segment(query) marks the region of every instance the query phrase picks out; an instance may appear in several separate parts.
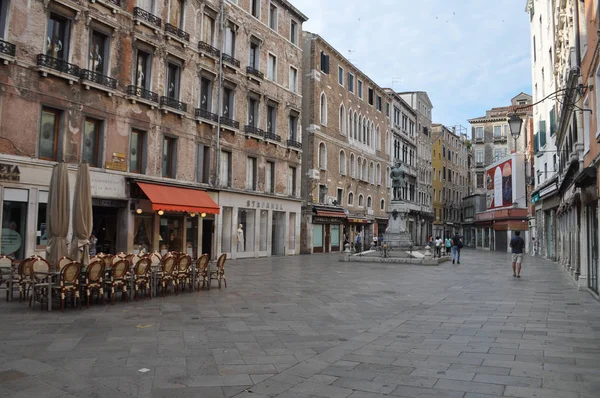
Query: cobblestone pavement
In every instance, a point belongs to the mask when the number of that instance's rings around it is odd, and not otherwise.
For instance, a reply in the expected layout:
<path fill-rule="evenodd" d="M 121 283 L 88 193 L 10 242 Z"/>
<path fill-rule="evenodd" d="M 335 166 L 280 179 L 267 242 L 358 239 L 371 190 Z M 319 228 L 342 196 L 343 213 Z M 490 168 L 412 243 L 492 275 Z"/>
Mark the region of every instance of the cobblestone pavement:
<path fill-rule="evenodd" d="M 438 267 L 338 262 L 337 255 L 320 255 L 238 261 L 227 264 L 229 287 L 128 303 L 49 313 L 30 309 L 24 303 L 0 301 L 0 396 L 45 397 L 274 397 L 286 398 L 315 397 L 339 398 L 416 397 L 588 397 L 600 397 L 600 304 L 586 292 L 578 291 L 562 270 L 552 262 L 526 257 L 522 279 L 513 278 L 508 263 L 510 255 L 464 250 L 461 266 L 447 262 Z"/>

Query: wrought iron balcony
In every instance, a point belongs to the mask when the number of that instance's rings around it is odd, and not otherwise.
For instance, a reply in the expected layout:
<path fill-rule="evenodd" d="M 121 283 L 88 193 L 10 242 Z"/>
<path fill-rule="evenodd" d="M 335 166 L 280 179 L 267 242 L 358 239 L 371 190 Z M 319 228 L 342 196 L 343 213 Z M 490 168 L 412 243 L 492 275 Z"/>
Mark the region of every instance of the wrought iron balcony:
<path fill-rule="evenodd" d="M 16 47 L 14 44 L 7 42 L 3 40 L 0 40 L 0 53 L 3 54 L 14 57 L 16 53 Z"/>
<path fill-rule="evenodd" d="M 183 112 L 187 112 L 187 104 L 176 100 L 172 98 L 164 96 L 160 96 L 160 104 L 161 106 L 171 108 L 175 110 Z"/>
<path fill-rule="evenodd" d="M 224 53 L 222 54 L 223 60 L 224 62 L 239 68 L 240 66 L 240 61 L 233 57 L 233 56 Z"/>
<path fill-rule="evenodd" d="M 507 136 L 505 135 L 502 135 L 498 136 L 494 136 L 493 139 L 494 142 L 506 142 L 507 140 Z"/>
<path fill-rule="evenodd" d="M 281 142 L 281 137 L 278 135 L 274 133 L 270 132 L 265 132 L 265 134 L 264 136 L 266 140 L 276 141 L 277 142 Z"/>
<path fill-rule="evenodd" d="M 248 125 L 246 125 L 244 129 L 245 133 L 248 135 L 256 136 L 257 137 L 264 138 L 264 136 L 265 132 L 262 130 L 254 126 Z"/>
<path fill-rule="evenodd" d="M 157 27 L 161 27 L 162 22 L 161 18 L 158 17 L 139 7 L 134 7 L 133 12 L 134 19 L 135 18 L 141 20 L 151 25 L 153 25 Z"/>
<path fill-rule="evenodd" d="M 198 118 L 208 120 L 213 122 L 218 123 L 218 115 L 211 112 L 207 110 L 199 108 L 195 108 L 195 117 Z"/>
<path fill-rule="evenodd" d="M 300 149 L 302 149 L 302 143 L 295 140 L 289 139 L 287 141 L 287 145 L 288 147 L 292 147 Z"/>
<path fill-rule="evenodd" d="M 237 129 L 239 129 L 239 122 L 235 120 L 227 118 L 222 116 L 220 119 L 221 124 Z"/>
<path fill-rule="evenodd" d="M 189 41 L 189 37 L 190 37 L 189 33 L 186 32 L 169 23 L 165 23 L 165 31 L 181 40 L 185 41 Z"/>
<path fill-rule="evenodd" d="M 199 51 L 203 52 L 209 55 L 211 55 L 215 57 L 220 57 L 220 50 L 207 43 L 201 41 L 198 43 L 198 47 Z"/>
<path fill-rule="evenodd" d="M 119 8 L 122 8 L 122 1 L 124 0 L 100 0 L 100 2 L 108 3 Z M 99 0 L 90 0 L 91 3 L 95 3 Z"/>
<path fill-rule="evenodd" d="M 77 65 L 71 64 L 63 60 L 51 57 L 44 54 L 38 54 L 37 61 L 37 65 L 58 71 L 79 78 L 80 76 L 80 69 Z"/>
<path fill-rule="evenodd" d="M 158 94 L 133 85 L 129 85 L 127 88 L 127 94 L 131 96 L 135 96 L 145 100 L 157 103 L 159 102 L 159 98 Z"/>
<path fill-rule="evenodd" d="M 246 70 L 248 74 L 252 75 L 262 80 L 263 78 L 264 80 L 264 75 L 262 72 L 255 68 L 251 66 L 247 66 Z"/>
<path fill-rule="evenodd" d="M 117 86 L 117 80 L 113 78 L 103 75 L 87 69 L 83 69 L 81 72 L 81 79 L 85 81 L 89 81 L 106 87 L 114 90 Z"/>

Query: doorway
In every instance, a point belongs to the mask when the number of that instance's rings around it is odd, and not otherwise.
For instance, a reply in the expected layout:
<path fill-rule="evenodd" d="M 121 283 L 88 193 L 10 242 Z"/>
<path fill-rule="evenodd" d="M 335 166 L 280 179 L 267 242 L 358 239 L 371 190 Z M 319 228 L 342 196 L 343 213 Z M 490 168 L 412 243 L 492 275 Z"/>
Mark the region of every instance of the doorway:
<path fill-rule="evenodd" d="M 330 251 L 331 234 L 330 229 L 330 225 L 324 225 L 324 253 L 329 253 Z"/>
<path fill-rule="evenodd" d="M 273 256 L 284 255 L 285 253 L 285 231 L 286 233 L 285 224 L 285 212 L 272 211 L 272 248 L 271 253 Z"/>
<path fill-rule="evenodd" d="M 208 254 L 210 259 L 213 259 L 212 250 L 212 237 L 214 224 L 214 220 L 210 219 L 202 219 L 202 239 L 201 246 L 202 254 Z"/>
<path fill-rule="evenodd" d="M 96 249 L 96 253 L 116 254 L 117 250 L 116 246 L 117 236 L 117 229 L 118 209 L 113 207 L 93 206 L 93 228 L 92 232 L 97 240 Z"/>

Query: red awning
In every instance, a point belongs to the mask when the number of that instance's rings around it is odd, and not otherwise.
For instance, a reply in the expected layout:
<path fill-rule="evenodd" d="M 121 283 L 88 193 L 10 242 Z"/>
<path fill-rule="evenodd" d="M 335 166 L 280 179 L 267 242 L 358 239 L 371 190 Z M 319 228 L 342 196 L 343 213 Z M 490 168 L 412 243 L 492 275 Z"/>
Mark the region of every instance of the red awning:
<path fill-rule="evenodd" d="M 318 210 L 316 212 L 316 216 L 327 217 L 343 218 L 347 218 L 346 214 L 344 212 L 338 211 Z"/>
<path fill-rule="evenodd" d="M 153 210 L 157 210 L 196 213 L 220 214 L 220 207 L 215 203 L 205 191 L 186 188 L 153 184 L 149 183 L 137 182 L 137 184 L 143 191 L 152 203 Z"/>

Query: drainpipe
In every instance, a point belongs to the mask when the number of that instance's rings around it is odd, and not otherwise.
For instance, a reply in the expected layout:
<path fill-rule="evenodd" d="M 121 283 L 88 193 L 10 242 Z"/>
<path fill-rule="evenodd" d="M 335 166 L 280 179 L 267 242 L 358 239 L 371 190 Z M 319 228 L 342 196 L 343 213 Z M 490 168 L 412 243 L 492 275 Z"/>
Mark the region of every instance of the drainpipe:
<path fill-rule="evenodd" d="M 220 184 L 220 139 L 222 108 L 223 74 L 223 54 L 225 45 L 224 34 L 224 0 L 221 0 L 220 4 L 219 31 L 220 50 L 218 80 L 218 88 L 217 99 L 218 103 L 217 107 L 218 111 L 218 116 L 216 137 L 215 162 L 215 178 L 214 185 L 218 187 Z"/>

